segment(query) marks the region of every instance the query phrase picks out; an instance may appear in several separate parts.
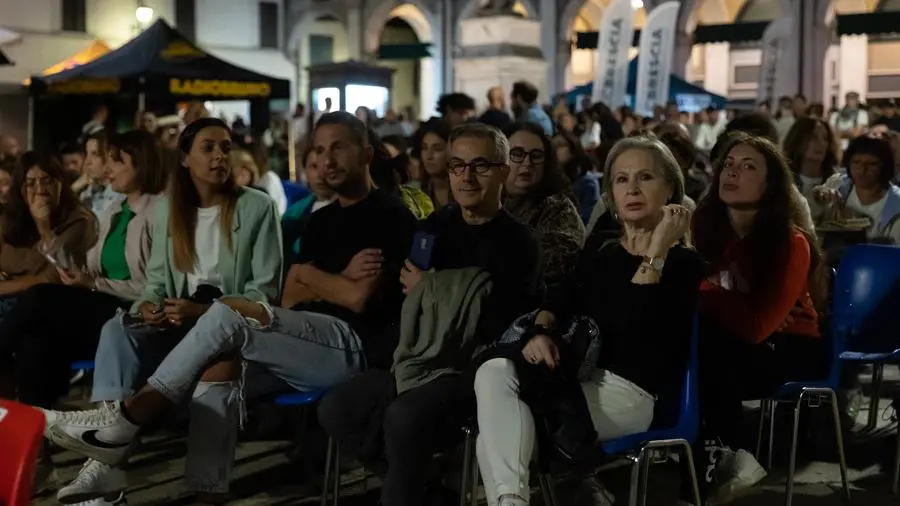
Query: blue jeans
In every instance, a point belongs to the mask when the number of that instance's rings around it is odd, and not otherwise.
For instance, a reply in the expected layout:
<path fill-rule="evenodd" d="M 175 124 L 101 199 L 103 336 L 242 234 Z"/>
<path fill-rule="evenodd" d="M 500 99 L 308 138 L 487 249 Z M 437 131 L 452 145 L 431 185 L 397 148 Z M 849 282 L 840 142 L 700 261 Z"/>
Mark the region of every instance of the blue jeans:
<path fill-rule="evenodd" d="M 228 491 L 242 399 L 264 390 L 272 391 L 285 383 L 300 391 L 329 387 L 344 381 L 365 367 L 365 360 L 360 339 L 347 323 L 339 319 L 321 314 L 275 308 L 273 321 L 265 328 L 255 327 L 228 306 L 217 302 L 200 318 L 196 324 L 173 348 L 146 383 L 178 405 L 192 391 L 189 447 L 185 480 L 191 490 L 218 492 Z M 207 364 L 220 355 L 235 350 L 240 352 L 245 366 L 241 385 L 197 382 Z"/>

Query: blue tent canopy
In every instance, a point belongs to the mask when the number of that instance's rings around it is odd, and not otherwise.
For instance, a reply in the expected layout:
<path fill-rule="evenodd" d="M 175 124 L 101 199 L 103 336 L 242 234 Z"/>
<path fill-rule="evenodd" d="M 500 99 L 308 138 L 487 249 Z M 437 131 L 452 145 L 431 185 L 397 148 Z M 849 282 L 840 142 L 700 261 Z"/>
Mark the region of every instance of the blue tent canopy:
<path fill-rule="evenodd" d="M 710 106 L 720 109 L 725 109 L 727 99 L 702 88 L 673 74 L 670 75 L 669 94 L 668 100 L 676 102 L 680 110 L 688 112 L 697 112 L 702 109 Z M 626 102 L 628 106 L 633 107 L 633 98 L 636 90 L 637 80 L 638 56 L 629 61 L 629 71 Z M 593 82 L 588 83 L 574 88 L 565 93 L 567 102 L 571 105 L 576 104 L 581 96 L 592 96 Z"/>

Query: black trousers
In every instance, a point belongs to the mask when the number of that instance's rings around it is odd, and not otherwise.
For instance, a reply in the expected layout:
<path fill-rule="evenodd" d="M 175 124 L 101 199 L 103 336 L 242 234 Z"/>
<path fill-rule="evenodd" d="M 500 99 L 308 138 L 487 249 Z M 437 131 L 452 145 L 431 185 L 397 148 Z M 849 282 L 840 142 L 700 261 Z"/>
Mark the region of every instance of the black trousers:
<path fill-rule="evenodd" d="M 336 440 L 342 452 L 356 457 L 366 467 L 382 477 L 383 483 L 381 502 L 383 506 L 420 506 L 424 504 L 433 454 L 452 448 L 461 440 L 461 427 L 474 413 L 474 395 L 470 383 L 458 376 L 444 376 L 397 397 L 394 377 L 387 371 L 374 370 L 361 373 L 334 389 L 322 400 L 318 411 L 319 421 L 328 434 Z"/>
<path fill-rule="evenodd" d="M 827 374 L 830 361 L 828 343 L 824 338 L 813 338 L 775 333 L 762 343 L 753 344 L 742 341 L 719 329 L 704 325 L 701 329 L 699 376 L 701 427 L 700 435 L 694 446 L 695 465 L 700 483 L 701 493 L 704 497 L 713 481 L 717 450 L 724 445 L 738 450 L 740 439 L 739 431 L 742 413 L 742 401 L 764 399 L 788 381 L 823 380 Z M 682 492 L 690 490 L 683 485 Z"/>
<path fill-rule="evenodd" d="M 82 288 L 56 284 L 42 284 L 35 286 L 21 294 L 14 310 L 0 322 L 0 368 L 13 369 L 19 402 L 48 409 L 56 399 L 68 392 L 71 362 L 78 360 L 91 359 L 95 354 L 101 329 L 123 303 L 118 297 Z"/>
<path fill-rule="evenodd" d="M 776 389 L 788 381 L 823 380 L 828 372 L 829 361 L 827 343 L 824 339 L 775 333 L 762 343 L 752 344 L 737 340 L 727 335 L 711 335 L 701 341 L 700 374 L 699 373 L 701 410 L 702 417 L 708 430 L 716 434 L 725 446 L 737 446 L 737 430 L 742 412 L 742 401 L 762 399 L 773 393 Z"/>

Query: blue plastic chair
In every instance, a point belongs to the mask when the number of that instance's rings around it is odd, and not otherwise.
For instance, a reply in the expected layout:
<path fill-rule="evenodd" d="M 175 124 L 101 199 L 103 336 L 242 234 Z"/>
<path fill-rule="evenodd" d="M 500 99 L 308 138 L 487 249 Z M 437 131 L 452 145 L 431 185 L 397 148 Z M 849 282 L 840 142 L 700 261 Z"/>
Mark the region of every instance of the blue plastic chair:
<path fill-rule="evenodd" d="M 696 440 L 700 425 L 698 376 L 699 372 L 699 317 L 695 314 L 691 339 L 689 361 L 681 394 L 679 411 L 675 425 L 669 428 L 653 429 L 646 432 L 627 436 L 601 443 L 602 449 L 606 454 L 623 456 L 632 461 L 629 497 L 629 506 L 645 505 L 649 478 L 649 468 L 654 456 L 655 450 L 666 450 L 681 449 L 684 453 L 691 481 L 694 502 L 696 506 L 701 506 L 698 478 L 696 472 L 691 444 Z"/>
<path fill-rule="evenodd" d="M 71 371 L 91 371 L 95 369 L 95 362 L 92 360 L 86 360 L 84 361 L 76 361 L 71 364 Z"/>
<path fill-rule="evenodd" d="M 684 464 L 688 466 L 695 506 L 701 506 L 701 500 L 691 444 L 696 440 L 700 424 L 698 380 L 699 368 L 699 318 L 695 314 L 691 339 L 689 360 L 680 397 L 679 409 L 674 427 L 654 429 L 648 431 L 602 442 L 601 446 L 604 453 L 608 455 L 624 457 L 632 461 L 629 497 L 629 506 L 646 505 L 646 500 L 650 465 L 657 450 L 682 449 L 686 458 Z M 548 473 L 541 473 L 539 479 L 544 502 L 548 506 L 557 506 L 557 501 L 553 489 L 553 479 Z M 477 466 L 464 465 L 464 477 L 469 476 L 473 483 L 463 480 L 462 494 L 463 498 L 471 484 L 472 490 L 472 506 L 476 505 L 474 489 L 477 484 Z M 474 430 L 466 429 L 466 459 L 474 459 Z"/>
<path fill-rule="evenodd" d="M 832 269 L 833 286 L 832 319 L 831 332 L 829 336 L 831 351 L 828 377 L 822 380 L 812 381 L 789 382 L 780 387 L 768 398 L 762 400 L 756 455 L 759 460 L 765 423 L 769 422 L 767 469 L 772 470 L 772 464 L 775 421 L 775 412 L 778 404 L 785 403 L 794 404 L 794 414 L 785 499 L 786 506 L 792 505 L 800 413 L 805 401 L 809 407 L 819 407 L 824 401 L 830 403 L 835 427 L 835 439 L 837 447 L 842 481 L 846 504 L 850 504 L 850 493 L 840 418 L 836 393 L 839 383 L 844 337 L 846 297 L 849 292 L 848 282 L 850 278 L 842 263 L 836 275 Z"/>
<path fill-rule="evenodd" d="M 843 294 L 843 329 L 846 351 L 841 355 L 841 359 L 850 362 L 873 364 L 872 393 L 866 430 L 875 430 L 878 420 L 879 390 L 883 375 L 883 365 L 900 362 L 900 343 L 896 331 L 896 320 L 894 312 L 900 305 L 900 248 L 892 246 L 860 245 L 850 249 L 842 261 L 841 270 L 847 277 L 847 293 Z M 896 493 L 897 480 L 895 472 L 894 489 Z"/>
<path fill-rule="evenodd" d="M 335 440 L 329 436 L 327 446 L 326 459 L 320 506 L 327 506 L 329 494 L 333 493 L 332 506 L 338 506 L 340 486 L 340 457 Z M 303 392 L 295 392 L 281 395 L 275 398 L 274 403 L 279 406 L 292 406 L 311 407 L 321 399 L 330 389 L 324 388 Z"/>
<path fill-rule="evenodd" d="M 842 310 L 839 330 L 846 344 L 840 360 L 863 364 L 873 364 L 872 390 L 866 430 L 873 430 L 877 427 L 880 390 L 884 365 L 900 363 L 900 339 L 896 331 L 896 311 L 900 306 L 900 247 L 867 244 L 854 246 L 847 252 L 840 265 L 839 276 L 843 278 L 844 290 L 840 293 Z M 900 477 L 900 436 L 897 443 L 892 480 L 892 491 L 897 494 Z"/>

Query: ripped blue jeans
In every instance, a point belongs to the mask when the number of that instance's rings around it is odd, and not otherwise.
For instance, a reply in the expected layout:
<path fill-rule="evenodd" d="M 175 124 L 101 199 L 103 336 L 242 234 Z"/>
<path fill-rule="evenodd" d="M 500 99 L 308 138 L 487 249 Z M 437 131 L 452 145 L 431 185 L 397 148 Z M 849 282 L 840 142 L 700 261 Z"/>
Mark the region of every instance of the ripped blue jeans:
<path fill-rule="evenodd" d="M 192 391 L 191 430 L 196 424 L 198 431 L 207 430 L 217 425 L 232 428 L 226 440 L 215 441 L 209 437 L 200 437 L 195 448 L 193 438 L 189 446 L 188 471 L 193 467 L 191 456 L 195 455 L 198 462 L 197 469 L 205 473 L 199 484 L 186 472 L 186 481 L 191 489 L 215 492 L 227 487 L 236 439 L 237 412 L 242 409 L 241 401 L 233 402 L 233 395 L 217 395 L 218 407 L 209 398 L 194 409 L 201 386 L 195 388 L 196 380 L 209 362 L 223 353 L 239 350 L 246 371 L 263 370 L 267 376 L 278 378 L 296 390 L 305 391 L 333 386 L 346 380 L 366 366 L 362 344 L 356 332 L 344 321 L 324 314 L 273 308 L 274 317 L 268 326 L 262 327 L 253 324 L 224 304 L 216 301 L 171 351 L 146 383 L 177 405 Z M 237 394 L 241 400 L 245 398 L 244 385 L 247 381 L 242 380 Z M 225 459 L 213 460 L 222 458 L 222 448 L 230 448 L 232 453 Z M 263 375 L 249 374 L 248 383 L 252 383 Z M 223 460 L 228 461 L 228 472 L 222 474 Z M 200 416 L 196 409 L 207 411 Z M 254 385 L 250 390 L 257 390 L 260 385 Z"/>

